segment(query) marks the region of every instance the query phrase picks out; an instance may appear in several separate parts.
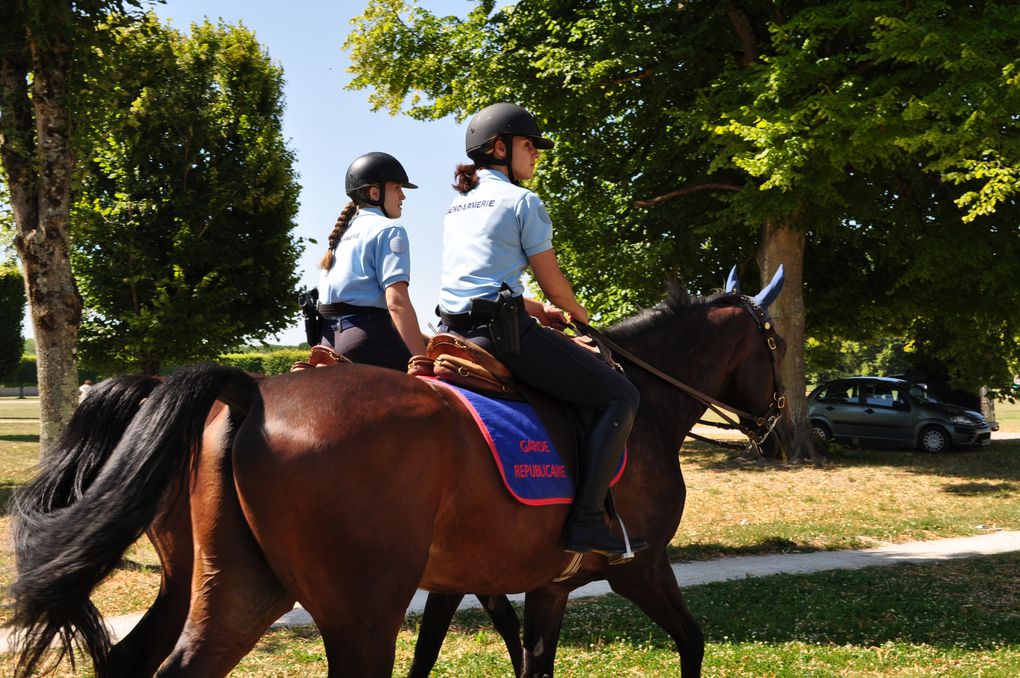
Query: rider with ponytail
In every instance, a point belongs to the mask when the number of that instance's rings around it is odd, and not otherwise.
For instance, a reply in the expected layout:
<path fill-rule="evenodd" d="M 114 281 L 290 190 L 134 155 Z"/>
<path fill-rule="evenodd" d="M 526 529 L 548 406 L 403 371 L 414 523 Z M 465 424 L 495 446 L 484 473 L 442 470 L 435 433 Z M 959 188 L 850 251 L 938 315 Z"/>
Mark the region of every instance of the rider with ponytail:
<path fill-rule="evenodd" d="M 442 288 L 439 308 L 444 328 L 471 339 L 497 354 L 518 381 L 572 403 L 591 417 L 578 465 L 578 487 L 564 533 L 565 549 L 578 553 L 595 552 L 615 557 L 626 552 L 625 542 L 614 534 L 605 521 L 604 502 L 636 413 L 639 397 L 634 385 L 595 356 L 539 324 L 561 328 L 565 323 L 564 310 L 576 320 L 587 324 L 588 317 L 559 266 L 552 244 L 552 222 L 539 196 L 518 184 L 533 177 L 540 150 L 552 148 L 554 142 L 543 137 L 532 114 L 515 104 L 501 103 L 484 108 L 469 121 L 466 137 L 466 153 L 473 163 L 457 166 L 454 187 L 459 191 L 444 219 Z M 525 298 L 521 275 L 528 269 L 552 305 Z M 630 539 L 634 551 L 648 546 L 640 539 Z"/>
<path fill-rule="evenodd" d="M 403 167 L 393 156 L 378 151 L 360 156 L 349 167 L 346 177 L 346 193 L 351 199 L 338 218 L 328 238 L 328 249 L 320 262 L 319 311 L 326 321 L 321 342 L 344 354 L 354 362 L 405 370 L 411 355 L 425 354 L 425 347 L 408 291 L 410 262 L 407 232 L 396 220 L 402 215 L 403 189 L 414 189 Z"/>

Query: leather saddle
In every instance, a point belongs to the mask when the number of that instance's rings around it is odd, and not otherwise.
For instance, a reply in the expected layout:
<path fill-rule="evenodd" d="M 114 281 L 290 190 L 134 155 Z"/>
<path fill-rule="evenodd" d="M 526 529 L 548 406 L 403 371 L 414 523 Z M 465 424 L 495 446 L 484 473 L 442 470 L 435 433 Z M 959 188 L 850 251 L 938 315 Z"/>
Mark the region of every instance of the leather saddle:
<path fill-rule="evenodd" d="M 311 348 L 309 361 L 298 361 L 292 364 L 290 371 L 292 372 L 299 371 L 310 368 L 327 367 L 333 365 L 343 363 L 352 363 L 352 361 L 325 345 L 317 345 Z"/>
<path fill-rule="evenodd" d="M 488 395 L 498 397 L 524 400 L 519 387 L 506 367 L 493 356 L 475 343 L 449 333 L 441 333 L 434 336 L 428 343 L 425 356 L 413 356 L 409 362 L 408 373 L 413 376 L 429 376 Z"/>
<path fill-rule="evenodd" d="M 425 356 L 414 356 L 409 360 L 408 373 L 413 376 L 430 376 L 488 395 L 510 399 L 533 400 L 533 393 L 516 382 L 508 369 L 494 356 L 480 346 L 471 341 L 449 333 L 439 333 L 428 342 Z M 579 346 L 596 354 L 616 369 L 620 369 L 605 350 L 589 337 L 570 337 L 563 335 L 564 340 L 572 341 Z"/>

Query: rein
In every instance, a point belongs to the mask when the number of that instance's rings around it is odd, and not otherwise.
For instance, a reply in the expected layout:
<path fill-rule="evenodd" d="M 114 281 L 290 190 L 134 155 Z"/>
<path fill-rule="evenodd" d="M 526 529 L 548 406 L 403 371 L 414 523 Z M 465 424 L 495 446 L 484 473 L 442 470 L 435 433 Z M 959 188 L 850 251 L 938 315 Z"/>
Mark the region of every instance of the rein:
<path fill-rule="evenodd" d="M 761 455 L 760 447 L 775 429 L 786 403 L 784 392 L 779 373 L 776 352 L 778 345 L 774 324 L 765 310 L 760 308 L 750 297 L 740 296 L 735 298 L 738 304 L 750 313 L 760 331 L 764 336 L 770 351 L 773 381 L 776 388 L 769 408 L 763 415 L 754 415 L 716 399 L 680 381 L 629 352 L 589 325 L 575 321 L 581 332 L 604 344 L 617 355 L 675 387 L 712 411 L 727 423 L 722 423 L 700 420 L 696 423 L 723 429 L 736 429 L 748 437 L 749 445 Z M 730 449 L 743 449 L 742 446 L 715 440 L 688 432 L 689 437 Z M 735 420 L 729 415 L 735 415 Z"/>

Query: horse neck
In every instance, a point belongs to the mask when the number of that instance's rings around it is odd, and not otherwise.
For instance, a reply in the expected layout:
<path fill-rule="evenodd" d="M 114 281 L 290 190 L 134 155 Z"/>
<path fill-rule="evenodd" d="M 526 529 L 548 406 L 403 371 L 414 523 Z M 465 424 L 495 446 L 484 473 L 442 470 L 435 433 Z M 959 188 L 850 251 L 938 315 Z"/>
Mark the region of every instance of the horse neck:
<path fill-rule="evenodd" d="M 701 304 L 682 308 L 670 313 L 650 313 L 635 323 L 626 322 L 609 330 L 607 334 L 622 348 L 681 382 L 713 398 L 723 400 L 725 387 L 736 364 L 742 337 L 735 326 L 736 309 Z M 638 366 L 621 359 L 629 378 L 634 382 L 641 394 L 641 402 L 634 430 L 641 439 L 668 455 L 675 455 L 684 438 L 706 410 L 705 406 L 676 387 Z"/>

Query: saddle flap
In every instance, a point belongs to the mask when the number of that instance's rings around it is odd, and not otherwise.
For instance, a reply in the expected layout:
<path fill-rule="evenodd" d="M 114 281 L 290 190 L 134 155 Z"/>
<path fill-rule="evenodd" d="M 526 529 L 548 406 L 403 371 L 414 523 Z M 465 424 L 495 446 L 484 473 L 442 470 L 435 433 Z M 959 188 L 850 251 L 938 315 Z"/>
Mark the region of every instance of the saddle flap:
<path fill-rule="evenodd" d="M 409 359 L 407 373 L 411 376 L 415 376 L 430 377 L 435 376 L 434 366 L 435 360 L 426 356 L 420 355 L 414 355 Z"/>
<path fill-rule="evenodd" d="M 471 360 L 455 355 L 441 354 L 434 359 L 433 368 L 435 376 L 445 381 L 473 390 L 485 393 L 494 393 L 500 395 L 506 395 L 515 393 L 515 389 L 511 386 L 494 377 L 488 370 Z"/>
<path fill-rule="evenodd" d="M 454 356 L 474 363 L 485 369 L 492 377 L 516 390 L 516 385 L 510 372 L 498 359 L 476 344 L 470 341 L 449 333 L 439 333 L 429 341 L 426 351 L 428 357 L 434 359 L 442 355 Z"/>
<path fill-rule="evenodd" d="M 341 363 L 350 363 L 353 361 L 338 353 L 328 346 L 319 344 L 313 347 L 310 354 L 309 363 L 315 367 L 326 366 Z"/>

